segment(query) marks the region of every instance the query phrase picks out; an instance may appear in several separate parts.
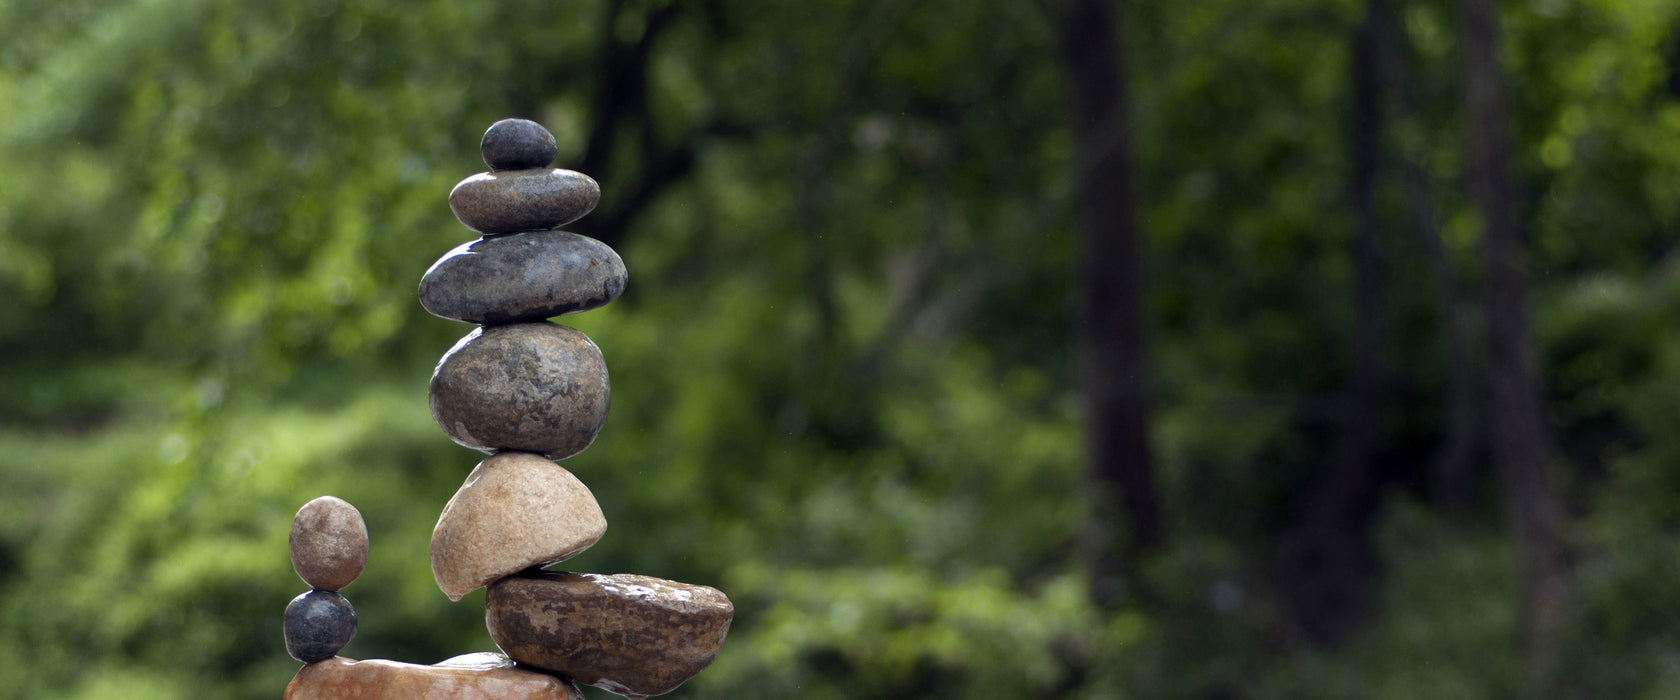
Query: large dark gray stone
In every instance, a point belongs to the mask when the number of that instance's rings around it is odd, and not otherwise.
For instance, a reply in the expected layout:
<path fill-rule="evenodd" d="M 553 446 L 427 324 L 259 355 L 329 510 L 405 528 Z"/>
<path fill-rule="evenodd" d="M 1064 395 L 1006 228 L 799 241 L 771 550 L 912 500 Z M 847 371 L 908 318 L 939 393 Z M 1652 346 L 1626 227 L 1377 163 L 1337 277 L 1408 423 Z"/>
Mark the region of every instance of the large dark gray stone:
<path fill-rule="evenodd" d="M 552 163 L 557 154 L 557 145 L 554 137 L 548 130 L 536 122 L 524 119 L 511 118 L 501 120 L 491 125 L 481 140 L 481 153 L 487 165 L 494 170 L 506 170 L 544 168 Z"/>
<path fill-rule="evenodd" d="M 454 442 L 480 451 L 519 450 L 562 459 L 587 449 L 603 426 L 611 398 L 606 364 L 595 344 L 580 331 L 548 322 L 535 322 L 483 327 L 468 334 L 441 359 L 430 384 L 430 406 L 435 422 Z"/>
<path fill-rule="evenodd" d="M 424 274 L 419 286 L 419 301 L 427 311 L 439 317 L 477 324 L 497 324 L 541 320 L 555 316 L 596 308 L 616 299 L 626 287 L 627 273 L 621 257 L 604 243 L 581 235 L 557 231 L 542 231 L 488 237 L 462 244 L 443 256 Z"/>
<path fill-rule="evenodd" d="M 670 692 L 708 666 L 719 652 L 733 617 L 733 604 L 718 589 L 632 574 L 609 575 L 544 572 L 501 579 L 490 586 L 486 595 L 486 625 L 493 640 L 511 658 L 524 665 L 547 670 L 624 696 L 651 696 Z"/>
<path fill-rule="evenodd" d="M 290 656 L 307 664 L 333 658 L 353 637 L 356 631 L 356 616 L 350 603 L 340 594 L 328 591 L 312 590 L 294 598 L 286 608 L 283 628 L 285 645 Z"/>
<path fill-rule="evenodd" d="M 462 224 L 475 231 L 486 234 L 510 233 L 553 229 L 581 218 L 593 209 L 599 200 L 599 185 L 591 178 L 578 172 L 561 169 L 536 168 L 478 173 L 459 182 L 449 196 L 450 207 Z"/>

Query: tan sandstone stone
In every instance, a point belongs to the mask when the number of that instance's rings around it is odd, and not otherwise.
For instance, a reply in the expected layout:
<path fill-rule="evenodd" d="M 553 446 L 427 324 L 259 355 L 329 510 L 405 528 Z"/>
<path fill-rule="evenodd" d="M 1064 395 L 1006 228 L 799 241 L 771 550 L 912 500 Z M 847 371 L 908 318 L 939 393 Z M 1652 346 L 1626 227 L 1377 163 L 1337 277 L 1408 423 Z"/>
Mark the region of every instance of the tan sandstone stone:
<path fill-rule="evenodd" d="M 497 579 L 528 569 L 563 561 L 583 551 L 598 541 L 608 527 L 602 511 L 589 489 L 567 469 L 537 454 L 510 451 L 498 453 L 480 463 L 445 507 L 434 530 L 431 546 L 431 567 L 439 588 L 453 601 Z"/>
<path fill-rule="evenodd" d="M 508 656 L 523 665 L 542 669 L 625 696 L 652 696 L 670 692 L 711 664 L 721 647 L 733 616 L 733 604 L 718 589 L 631 574 L 608 575 L 545 572 L 502 579 L 490 585 L 486 597 L 486 621 L 491 637 Z"/>
<path fill-rule="evenodd" d="M 356 579 L 364 568 L 368 556 L 369 540 L 364 520 L 357 509 L 346 501 L 332 496 L 322 496 L 306 503 L 295 515 L 289 537 L 290 556 L 295 571 L 311 588 L 327 591 L 340 590 Z"/>
<path fill-rule="evenodd" d="M 547 674 L 517 669 L 511 660 L 496 654 L 470 654 L 430 666 L 375 659 L 361 661 L 340 657 L 304 666 L 285 689 L 284 700 L 530 700 L 583 700 L 584 696 L 572 683 Z"/>

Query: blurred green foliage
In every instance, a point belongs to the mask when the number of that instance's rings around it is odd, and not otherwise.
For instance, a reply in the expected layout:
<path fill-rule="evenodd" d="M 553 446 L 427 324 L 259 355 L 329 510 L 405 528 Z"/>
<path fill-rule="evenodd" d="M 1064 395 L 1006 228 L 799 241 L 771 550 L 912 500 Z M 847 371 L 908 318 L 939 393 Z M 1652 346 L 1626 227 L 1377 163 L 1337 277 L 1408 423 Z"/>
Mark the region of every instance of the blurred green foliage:
<path fill-rule="evenodd" d="M 739 605 L 734 631 L 717 663 L 678 693 L 687 697 L 773 698 L 1160 697 L 1331 698 L 1518 697 L 1515 576 L 1488 470 L 1471 514 L 1442 516 L 1418 484 L 1396 479 L 1381 516 L 1381 611 L 1355 640 L 1330 650 L 1292 641 L 1264 568 L 1275 532 L 1326 443 L 1303 424 L 1347 378 L 1351 320 L 1347 44 L 1364 6 L 1344 0 L 1131 2 L 1126 18 L 1149 261 L 1155 446 L 1173 535 L 1163 552 L 1135 564 L 1137 592 L 1120 611 L 1097 611 L 1085 597 L 1075 551 L 1085 512 L 1078 390 L 1069 371 L 1074 268 L 1067 133 L 1053 36 L 1039 6 L 1024 2 L 461 2 L 150 0 L 0 0 L 0 653 L 0 695 L 36 698 L 276 698 L 296 667 L 279 640 L 282 608 L 301 588 L 284 554 L 291 513 L 327 492 L 359 506 L 374 540 L 366 574 L 346 591 L 361 620 L 346 656 L 425 662 L 492 647 L 481 622 L 482 592 L 451 605 L 431 583 L 426 546 L 438 511 L 480 456 L 451 445 L 429 421 L 424 393 L 432 362 L 469 328 L 423 314 L 413 290 L 431 261 L 468 237 L 444 203 L 452 183 L 479 170 L 478 135 L 502 116 L 534 117 L 556 132 L 563 168 L 600 157 L 603 209 L 575 229 L 615 239 L 632 275 L 621 301 L 567 320 L 597 340 L 613 374 L 613 415 L 594 448 L 568 461 L 609 514 L 609 534 L 566 568 L 653 575 L 719 586 Z M 1671 697 L 1680 692 L 1680 468 L 1680 267 L 1672 247 L 1680 217 L 1680 2 L 1506 2 L 1506 50 L 1546 372 L 1578 539 L 1584 605 L 1568 672 L 1587 697 Z M 1418 110 L 1393 124 L 1388 151 L 1415 159 L 1431 181 L 1453 270 L 1475 291 L 1477 226 L 1457 184 L 1462 140 L 1454 6 L 1439 0 L 1396 2 Z M 1443 353 L 1433 295 L 1396 170 L 1382 174 L 1396 381 L 1408 390 L 1385 435 L 1402 461 L 1423 462 L 1442 429 Z M 644 105 L 602 119 L 613 51 L 645 53 Z M 689 169 L 658 180 L 659 155 L 684 155 Z"/>

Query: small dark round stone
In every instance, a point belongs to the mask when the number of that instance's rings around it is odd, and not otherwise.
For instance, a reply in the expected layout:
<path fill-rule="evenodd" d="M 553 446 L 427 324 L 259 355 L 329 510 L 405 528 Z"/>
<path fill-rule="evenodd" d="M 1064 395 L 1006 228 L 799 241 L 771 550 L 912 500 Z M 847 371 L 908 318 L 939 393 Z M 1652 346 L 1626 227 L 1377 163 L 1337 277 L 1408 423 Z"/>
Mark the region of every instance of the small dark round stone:
<path fill-rule="evenodd" d="M 287 606 L 284 619 L 284 637 L 288 654 L 305 664 L 314 663 L 332 658 L 349 642 L 356 632 L 356 616 L 350 603 L 341 595 L 335 592 L 312 590 L 296 597 Z"/>
<path fill-rule="evenodd" d="M 556 140 L 547 129 L 533 121 L 514 118 L 498 121 L 489 127 L 481 142 L 481 153 L 486 164 L 494 170 L 504 170 L 542 168 L 552 163 L 557 154 Z"/>

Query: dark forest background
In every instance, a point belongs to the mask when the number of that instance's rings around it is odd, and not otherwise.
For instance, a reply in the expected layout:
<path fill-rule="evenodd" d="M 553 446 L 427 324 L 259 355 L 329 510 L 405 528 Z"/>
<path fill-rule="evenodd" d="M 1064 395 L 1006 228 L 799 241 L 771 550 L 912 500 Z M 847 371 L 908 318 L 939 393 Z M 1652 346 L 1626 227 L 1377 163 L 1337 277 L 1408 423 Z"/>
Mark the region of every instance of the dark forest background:
<path fill-rule="evenodd" d="M 1680 695 L 1680 3 L 1669 0 L 1137 0 L 579 1 L 209 0 L 0 0 L 0 660 L 0 695 L 23 698 L 276 698 L 297 666 L 280 644 L 281 610 L 303 586 L 289 569 L 285 537 L 297 506 L 328 492 L 360 507 L 373 538 L 367 573 L 347 590 L 361 624 L 345 655 L 426 663 L 490 648 L 479 593 L 451 605 L 431 582 L 426 545 L 439 510 L 480 456 L 451 444 L 432 424 L 424 396 L 432 365 L 469 327 L 424 314 L 414 289 L 431 261 L 469 237 L 445 204 L 453 183 L 480 170 L 478 137 L 497 118 L 527 116 L 554 130 L 564 166 L 601 181 L 602 206 L 570 229 L 611 243 L 628 263 L 631 287 L 616 304 L 563 320 L 594 337 L 613 372 L 613 412 L 595 447 L 565 463 L 598 495 L 611 529 L 568 570 L 641 573 L 720 587 L 737 602 L 736 626 L 715 665 L 676 693 L 689 698 L 1655 698 Z"/>

